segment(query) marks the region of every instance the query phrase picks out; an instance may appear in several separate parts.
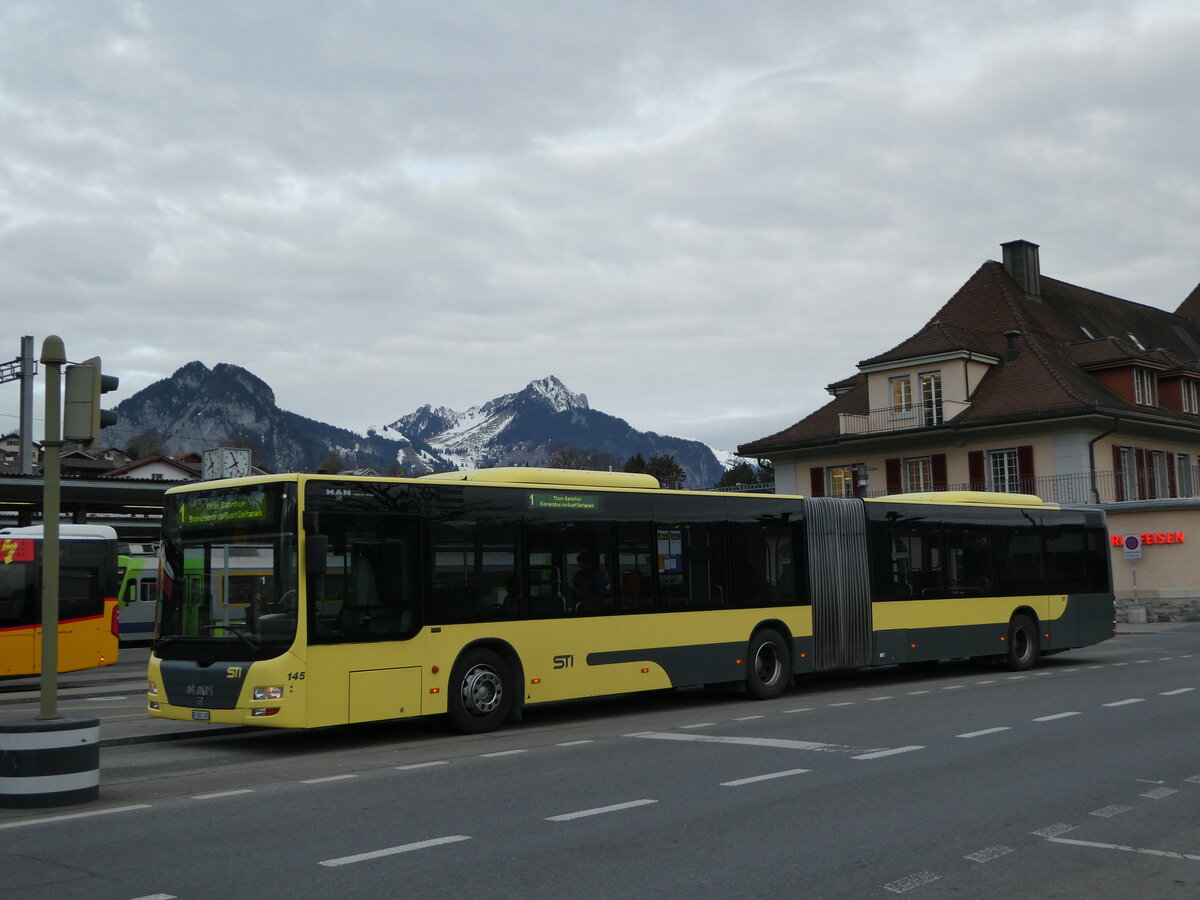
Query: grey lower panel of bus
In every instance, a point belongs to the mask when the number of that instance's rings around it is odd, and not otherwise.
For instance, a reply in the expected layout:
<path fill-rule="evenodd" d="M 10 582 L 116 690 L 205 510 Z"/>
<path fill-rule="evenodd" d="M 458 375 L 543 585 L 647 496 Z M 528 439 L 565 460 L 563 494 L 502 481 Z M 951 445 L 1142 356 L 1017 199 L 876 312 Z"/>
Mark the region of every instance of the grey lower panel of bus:
<path fill-rule="evenodd" d="M 877 661 L 872 659 L 873 633 L 865 514 L 862 502 L 828 498 L 811 498 L 806 501 L 807 543 L 809 579 L 809 595 L 812 599 L 815 671 L 825 671 L 859 668 Z"/>
<path fill-rule="evenodd" d="M 235 709 L 250 663 L 245 660 L 217 661 L 203 667 L 194 661 L 164 659 L 160 661 L 160 673 L 167 702 L 174 706 L 220 709 Z"/>
<path fill-rule="evenodd" d="M 595 666 L 634 662 L 651 662 L 661 666 L 674 686 L 742 680 L 747 676 L 744 659 L 747 648 L 745 640 L 706 645 L 662 647 L 589 653 L 586 660 L 588 665 Z"/>

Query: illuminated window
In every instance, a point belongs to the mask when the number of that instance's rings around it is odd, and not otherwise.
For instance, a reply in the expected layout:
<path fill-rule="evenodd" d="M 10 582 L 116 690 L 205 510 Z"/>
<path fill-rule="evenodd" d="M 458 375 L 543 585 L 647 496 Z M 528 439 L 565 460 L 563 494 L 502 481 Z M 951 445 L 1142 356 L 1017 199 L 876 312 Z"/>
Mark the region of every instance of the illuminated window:
<path fill-rule="evenodd" d="M 828 468 L 828 496 L 844 498 L 851 498 L 855 496 L 854 483 L 854 473 L 851 466 L 838 466 Z"/>
<path fill-rule="evenodd" d="M 891 409 L 893 413 L 907 413 L 912 411 L 912 400 L 911 383 L 908 376 L 890 378 L 889 382 L 891 398 Z"/>

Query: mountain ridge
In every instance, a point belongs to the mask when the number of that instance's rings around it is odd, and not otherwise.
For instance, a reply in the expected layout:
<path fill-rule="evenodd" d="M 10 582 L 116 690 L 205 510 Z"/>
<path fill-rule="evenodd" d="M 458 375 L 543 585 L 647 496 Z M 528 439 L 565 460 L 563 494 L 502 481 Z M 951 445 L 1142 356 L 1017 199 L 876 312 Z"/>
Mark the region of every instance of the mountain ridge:
<path fill-rule="evenodd" d="M 273 389 L 259 377 L 237 365 L 220 362 L 210 369 L 201 361 L 192 361 L 116 405 L 119 423 L 105 430 L 105 440 L 116 446 L 128 445 L 141 432 L 156 431 L 169 452 L 200 450 L 236 441 L 254 448 L 256 464 L 273 471 L 314 471 L 334 455 L 353 467 L 370 466 L 385 474 L 417 474 L 503 465 L 545 465 L 554 449 L 565 445 L 586 452 L 607 454 L 619 465 L 632 456 L 672 455 L 686 473 L 685 488 L 707 488 L 715 484 L 725 469 L 716 452 L 702 442 L 635 430 L 627 421 L 590 407 L 586 394 L 573 392 L 553 374 L 531 382 L 520 391 L 504 394 L 461 412 L 428 403 L 364 434 L 278 408 Z"/>

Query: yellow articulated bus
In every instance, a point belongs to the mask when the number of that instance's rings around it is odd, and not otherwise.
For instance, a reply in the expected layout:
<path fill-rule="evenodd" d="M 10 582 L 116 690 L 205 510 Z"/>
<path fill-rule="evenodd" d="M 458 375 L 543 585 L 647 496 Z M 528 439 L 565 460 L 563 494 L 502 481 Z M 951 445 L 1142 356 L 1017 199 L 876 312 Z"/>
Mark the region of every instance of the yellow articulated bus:
<path fill-rule="evenodd" d="M 1028 495 L 953 492 L 864 500 L 662 490 L 646 475 L 519 468 L 408 478 L 277 475 L 180 486 L 167 492 L 162 539 L 162 580 L 149 673 L 148 711 L 152 717 L 305 728 L 444 713 L 463 732 L 489 731 L 533 704 L 686 685 L 740 683 L 757 698 L 775 698 L 802 674 L 964 657 L 1001 658 L 1018 671 L 1035 665 L 1040 655 L 1101 642 L 1115 633 L 1108 539 L 1102 510 L 1056 508 Z M 237 603 L 230 603 L 228 584 L 242 570 Z"/>
<path fill-rule="evenodd" d="M 118 656 L 117 564 L 118 548 L 117 533 L 111 526 L 60 524 L 59 573 L 58 672 L 67 672 L 115 664 Z M 42 639 L 43 529 L 41 525 L 0 529 L 0 676 L 27 676 L 41 673 Z"/>

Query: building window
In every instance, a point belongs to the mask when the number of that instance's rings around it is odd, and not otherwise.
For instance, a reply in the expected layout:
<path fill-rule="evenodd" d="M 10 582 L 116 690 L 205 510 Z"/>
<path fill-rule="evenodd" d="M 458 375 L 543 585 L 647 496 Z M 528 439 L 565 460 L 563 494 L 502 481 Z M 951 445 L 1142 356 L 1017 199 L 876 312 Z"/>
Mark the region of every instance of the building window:
<path fill-rule="evenodd" d="M 1153 451 L 1151 455 L 1152 469 L 1152 481 L 1151 488 L 1152 496 L 1156 498 L 1170 497 L 1170 487 L 1167 462 L 1167 454 L 1162 451 Z"/>
<path fill-rule="evenodd" d="M 854 472 L 852 466 L 833 466 L 828 468 L 828 497 L 851 498 L 855 496 L 854 481 Z"/>
<path fill-rule="evenodd" d="M 908 376 L 889 378 L 889 384 L 891 400 L 891 411 L 895 414 L 906 414 L 912 411 L 912 399 L 911 382 Z"/>
<path fill-rule="evenodd" d="M 1139 499 L 1138 473 L 1137 456 L 1133 447 L 1120 447 L 1118 455 L 1120 462 L 1120 492 L 1119 499 L 1126 500 L 1132 500 Z"/>
<path fill-rule="evenodd" d="M 988 451 L 988 474 L 989 480 L 988 489 L 997 492 L 1020 493 L 1020 482 L 1018 466 L 1018 455 L 1016 447 L 1006 449 Z"/>
<path fill-rule="evenodd" d="M 942 394 L 940 372 L 920 374 L 921 396 L 923 419 L 923 424 L 927 426 L 938 425 L 943 423 Z"/>
<path fill-rule="evenodd" d="M 1200 393 L 1197 389 L 1197 384 L 1196 380 L 1184 378 L 1181 383 L 1182 405 L 1183 411 L 1189 413 L 1200 413 Z"/>
<path fill-rule="evenodd" d="M 904 492 L 928 491 L 933 489 L 933 478 L 931 457 L 917 457 L 915 458 L 908 458 L 903 461 L 903 488 Z"/>
<path fill-rule="evenodd" d="M 1151 370 L 1140 368 L 1135 368 L 1134 373 L 1135 402 L 1139 405 L 1157 406 L 1156 378 Z"/>
<path fill-rule="evenodd" d="M 1193 481 L 1191 463 L 1189 454 L 1179 453 L 1176 458 L 1178 492 L 1180 497 L 1193 497 Z"/>

